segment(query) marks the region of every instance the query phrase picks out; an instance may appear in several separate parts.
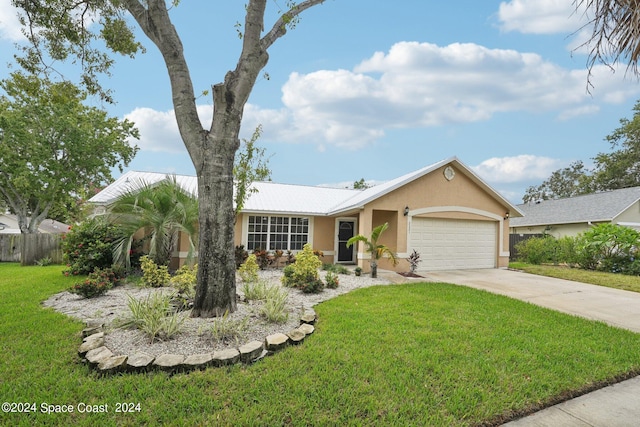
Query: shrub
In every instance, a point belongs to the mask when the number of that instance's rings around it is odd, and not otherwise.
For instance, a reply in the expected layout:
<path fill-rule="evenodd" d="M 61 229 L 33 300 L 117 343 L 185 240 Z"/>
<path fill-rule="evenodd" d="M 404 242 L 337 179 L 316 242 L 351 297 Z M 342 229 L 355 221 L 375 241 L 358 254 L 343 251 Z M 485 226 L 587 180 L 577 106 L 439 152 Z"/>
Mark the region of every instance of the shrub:
<path fill-rule="evenodd" d="M 640 238 L 640 233 L 630 228 L 614 224 L 600 224 L 581 234 L 577 242 L 578 262 L 581 268 L 605 271 L 614 273 L 635 274 L 637 270 L 638 246 Z"/>
<path fill-rule="evenodd" d="M 63 236 L 62 245 L 63 255 L 63 259 L 68 268 L 62 272 L 66 275 L 85 275 L 90 273 L 97 268 L 101 269 L 111 267 L 113 263 L 112 250 L 112 242 L 121 237 L 121 233 L 117 227 L 108 223 L 104 218 L 98 217 L 82 222 L 80 225 L 70 228 L 69 232 Z"/>
<path fill-rule="evenodd" d="M 138 300 L 128 294 L 128 307 L 131 314 L 120 323 L 120 327 L 133 327 L 138 329 L 150 338 L 152 344 L 155 338 L 166 339 L 170 339 L 181 331 L 186 316 L 173 310 L 171 304 L 172 295 L 166 295 L 156 292 L 148 296 L 144 299 Z"/>
<path fill-rule="evenodd" d="M 53 263 L 52 259 L 49 257 L 45 257 L 38 260 L 36 260 L 35 264 L 38 266 L 44 267 L 47 266 L 54 264 Z"/>
<path fill-rule="evenodd" d="M 268 321 L 272 323 L 285 323 L 288 319 L 288 313 L 286 310 L 286 305 L 288 297 L 287 291 L 277 286 L 266 287 L 265 303 L 260 310 L 260 314 Z"/>
<path fill-rule="evenodd" d="M 142 256 L 140 260 L 143 273 L 142 282 L 144 286 L 157 287 L 161 287 L 166 285 L 170 282 L 171 278 L 168 272 L 168 267 L 164 265 L 159 266 L 147 256 Z"/>
<path fill-rule="evenodd" d="M 235 246 L 235 261 L 236 269 L 239 269 L 242 264 L 244 263 L 248 256 L 249 255 L 247 251 L 245 250 L 244 245 L 237 245 L 239 246 Z"/>
<path fill-rule="evenodd" d="M 261 301 L 266 299 L 270 287 L 267 281 L 261 280 L 263 281 L 251 282 L 243 282 L 242 289 L 246 300 L 257 300 Z"/>
<path fill-rule="evenodd" d="M 317 278 L 301 283 L 296 286 L 304 293 L 317 293 L 321 292 L 324 288 L 324 284 L 321 279 Z"/>
<path fill-rule="evenodd" d="M 195 294 L 195 288 L 197 281 L 197 264 L 192 266 L 184 265 L 178 269 L 173 277 L 171 277 L 170 283 L 172 287 L 176 288 L 179 294 L 181 294 L 191 299 Z"/>
<path fill-rule="evenodd" d="M 515 247 L 520 261 L 538 265 L 544 263 L 552 262 L 557 263 L 557 254 L 558 248 L 556 239 L 551 236 L 546 236 L 542 237 L 533 237 L 518 243 Z"/>
<path fill-rule="evenodd" d="M 331 289 L 335 289 L 337 288 L 339 284 L 339 280 L 338 276 L 334 273 L 332 272 L 328 272 L 325 277 L 326 287 Z"/>
<path fill-rule="evenodd" d="M 104 294 L 115 285 L 119 284 L 121 277 L 115 270 L 106 268 L 108 269 L 96 269 L 88 275 L 86 279 L 73 285 L 69 290 L 69 292 L 83 296 L 85 298 L 93 298 Z"/>
<path fill-rule="evenodd" d="M 256 258 L 257 262 L 257 263 L 260 269 L 263 270 L 267 269 L 270 263 L 270 260 L 268 251 L 264 250 L 257 250 L 253 252 Z"/>
<path fill-rule="evenodd" d="M 248 283 L 258 282 L 258 272 L 259 268 L 256 256 L 255 254 L 251 254 L 241 266 L 238 270 L 238 273 L 243 282 Z"/>
<path fill-rule="evenodd" d="M 322 263 L 318 256 L 314 254 L 310 244 L 305 244 L 302 251 L 297 254 L 295 263 L 285 268 L 284 275 L 281 282 L 286 286 L 303 288 L 304 287 L 308 287 L 310 283 L 318 280 L 318 270 L 322 265 Z"/>

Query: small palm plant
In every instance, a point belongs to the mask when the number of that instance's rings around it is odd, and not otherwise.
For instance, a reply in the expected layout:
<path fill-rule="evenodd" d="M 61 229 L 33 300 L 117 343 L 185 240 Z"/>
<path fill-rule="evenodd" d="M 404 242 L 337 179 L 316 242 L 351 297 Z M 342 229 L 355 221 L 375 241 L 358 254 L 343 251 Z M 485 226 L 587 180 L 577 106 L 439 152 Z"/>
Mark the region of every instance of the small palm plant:
<path fill-rule="evenodd" d="M 377 278 L 377 271 L 378 261 L 385 255 L 391 260 L 394 266 L 398 263 L 396 255 L 390 248 L 383 244 L 377 243 L 380 236 L 388 227 L 388 222 L 373 228 L 370 238 L 362 235 L 357 235 L 351 238 L 347 242 L 347 247 L 349 247 L 355 243 L 362 242 L 365 246 L 365 250 L 371 254 L 371 258 L 370 262 L 371 268 L 371 278 Z"/>

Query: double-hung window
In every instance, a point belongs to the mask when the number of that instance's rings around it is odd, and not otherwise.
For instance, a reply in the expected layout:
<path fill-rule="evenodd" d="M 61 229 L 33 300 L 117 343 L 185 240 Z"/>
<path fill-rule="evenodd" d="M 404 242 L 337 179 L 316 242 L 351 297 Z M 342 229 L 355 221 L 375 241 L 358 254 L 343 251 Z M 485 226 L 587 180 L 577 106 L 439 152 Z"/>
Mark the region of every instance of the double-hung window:
<path fill-rule="evenodd" d="M 301 250 L 305 244 L 309 241 L 309 218 L 305 217 L 265 216 L 256 216 L 250 215 L 248 221 L 247 250 L 251 251 L 259 249 L 268 250 Z"/>

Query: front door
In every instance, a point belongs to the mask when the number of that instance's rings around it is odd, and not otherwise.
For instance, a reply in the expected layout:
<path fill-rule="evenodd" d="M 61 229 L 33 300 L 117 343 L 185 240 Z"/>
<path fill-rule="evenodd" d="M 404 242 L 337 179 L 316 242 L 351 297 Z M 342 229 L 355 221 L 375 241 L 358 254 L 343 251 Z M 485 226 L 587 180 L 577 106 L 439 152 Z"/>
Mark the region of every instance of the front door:
<path fill-rule="evenodd" d="M 355 220 L 338 220 L 338 251 L 337 262 L 344 263 L 350 263 L 354 262 L 354 255 L 355 245 L 347 246 L 347 241 L 354 236 L 355 228 Z"/>

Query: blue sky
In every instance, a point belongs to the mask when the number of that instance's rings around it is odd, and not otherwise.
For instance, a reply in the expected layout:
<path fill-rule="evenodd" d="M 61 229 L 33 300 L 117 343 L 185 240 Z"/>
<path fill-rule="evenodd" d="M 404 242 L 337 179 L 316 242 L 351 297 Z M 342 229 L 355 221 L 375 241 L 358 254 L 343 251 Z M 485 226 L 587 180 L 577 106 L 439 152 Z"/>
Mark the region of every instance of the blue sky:
<path fill-rule="evenodd" d="M 604 138 L 619 126 L 619 119 L 630 116 L 640 91 L 636 78 L 626 75 L 624 63 L 615 73 L 601 65 L 593 70 L 591 94 L 587 92 L 586 54 L 579 47 L 586 38 L 581 29 L 586 20 L 573 10 L 572 0 L 450 1 L 404 0 L 400 2 L 353 0 L 330 0 L 305 12 L 297 27 L 273 45 L 265 72 L 270 77 L 259 79 L 245 111 L 242 137 L 248 138 L 257 124 L 262 124 L 264 132 L 260 142 L 271 156 L 272 179 L 277 182 L 344 187 L 363 177 L 375 184 L 455 155 L 512 202 L 519 203 L 527 186 L 540 184 L 553 171 L 578 159 L 588 164 L 597 153 L 611 150 Z M 114 90 L 117 104 L 105 106 L 112 115 L 132 119 L 141 131 L 140 151 L 128 169 L 185 174 L 195 173 L 179 137 L 173 114 L 166 70 L 154 45 L 140 37 L 148 52 L 133 60 L 119 57 L 111 78 L 103 82 Z M 197 94 L 223 79 L 226 71 L 234 68 L 241 46 L 233 24 L 243 20 L 244 1 L 184 1 L 171 12 L 182 38 Z M 21 38 L 10 0 L 0 0 L 0 62 L 7 63 Z M 212 109 L 210 97 L 202 96 L 199 100 L 203 123 L 208 127 Z M 266 28 L 271 27 L 279 1 L 270 1 Z M 0 78 L 7 75 L 6 67 L 1 68 Z"/>

